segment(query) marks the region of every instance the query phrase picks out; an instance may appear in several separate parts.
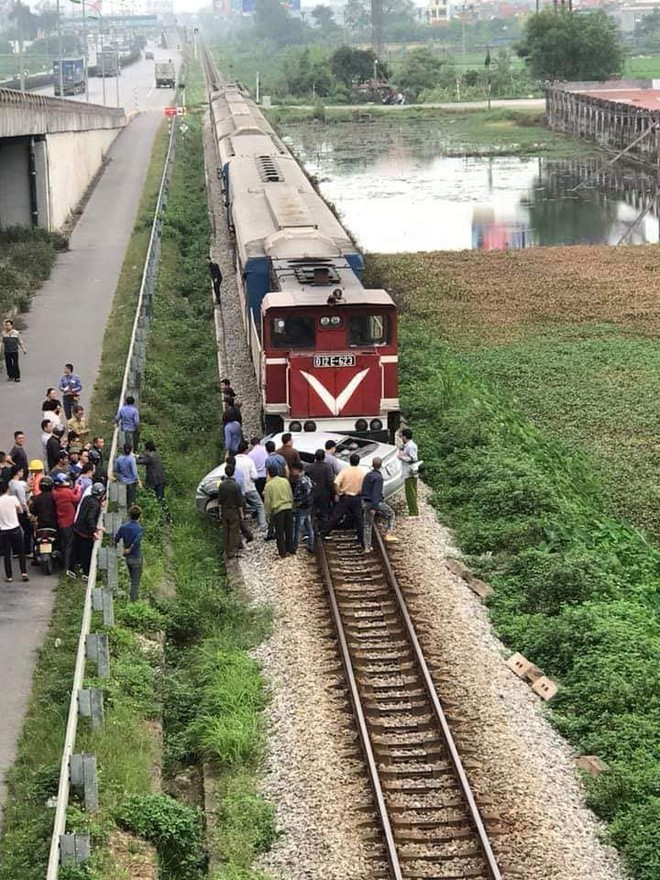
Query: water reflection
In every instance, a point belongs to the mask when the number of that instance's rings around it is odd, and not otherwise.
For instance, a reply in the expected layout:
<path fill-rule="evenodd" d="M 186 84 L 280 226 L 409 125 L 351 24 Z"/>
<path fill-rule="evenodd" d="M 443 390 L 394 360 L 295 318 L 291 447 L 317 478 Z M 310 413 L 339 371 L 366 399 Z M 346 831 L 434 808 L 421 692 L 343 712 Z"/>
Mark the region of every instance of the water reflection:
<path fill-rule="evenodd" d="M 317 141 L 295 136 L 290 143 L 309 171 L 317 176 L 323 195 L 333 203 L 363 249 L 384 252 L 453 249 L 501 249 L 564 244 L 658 243 L 659 235 L 657 183 L 634 169 L 603 170 L 600 160 L 575 160 L 567 161 L 511 157 L 456 157 L 437 155 L 438 144 L 407 144 L 402 136 L 376 146 L 365 138 L 348 143 L 339 133 L 335 142 L 326 133 Z"/>

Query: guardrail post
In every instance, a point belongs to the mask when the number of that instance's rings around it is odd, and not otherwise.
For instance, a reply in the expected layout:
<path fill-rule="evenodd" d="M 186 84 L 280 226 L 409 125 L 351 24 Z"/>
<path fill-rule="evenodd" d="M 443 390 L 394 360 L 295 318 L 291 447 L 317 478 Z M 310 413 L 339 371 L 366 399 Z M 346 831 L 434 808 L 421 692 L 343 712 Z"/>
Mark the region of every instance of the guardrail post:
<path fill-rule="evenodd" d="M 86 638 L 86 655 L 88 660 L 95 660 L 97 664 L 97 673 L 99 678 L 110 678 L 110 665 L 108 635 L 105 633 L 89 633 Z"/>
<path fill-rule="evenodd" d="M 71 784 L 83 788 L 83 798 L 85 810 L 89 812 L 96 812 L 99 808 L 97 766 L 96 755 L 84 754 L 71 754 L 69 769 Z"/>
<path fill-rule="evenodd" d="M 78 707 L 80 717 L 90 717 L 93 731 L 99 729 L 103 726 L 104 716 L 104 706 L 103 691 L 99 688 L 92 688 L 78 690 Z"/>
<path fill-rule="evenodd" d="M 80 865 L 89 859 L 91 855 L 91 840 L 89 834 L 61 834 L 59 839 L 60 847 L 60 862 L 62 866 L 71 865 Z"/>
<path fill-rule="evenodd" d="M 101 611 L 103 614 L 103 622 L 106 627 L 115 626 L 114 614 L 113 589 L 106 589 L 94 588 L 92 592 L 92 607 L 94 611 Z"/>
<path fill-rule="evenodd" d="M 106 571 L 108 587 L 113 590 L 117 585 L 118 580 L 117 565 L 118 551 L 113 547 L 100 547 L 98 558 L 99 569 Z"/>

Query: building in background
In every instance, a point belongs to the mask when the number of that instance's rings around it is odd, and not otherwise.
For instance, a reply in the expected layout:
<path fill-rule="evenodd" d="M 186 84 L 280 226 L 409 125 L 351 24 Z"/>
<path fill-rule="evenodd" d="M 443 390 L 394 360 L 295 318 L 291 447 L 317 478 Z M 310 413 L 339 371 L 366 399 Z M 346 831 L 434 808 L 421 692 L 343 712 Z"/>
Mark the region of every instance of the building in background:
<path fill-rule="evenodd" d="M 444 24 L 450 20 L 450 5 L 449 0 L 429 0 L 426 10 L 427 18 L 429 25 L 435 25 Z"/>

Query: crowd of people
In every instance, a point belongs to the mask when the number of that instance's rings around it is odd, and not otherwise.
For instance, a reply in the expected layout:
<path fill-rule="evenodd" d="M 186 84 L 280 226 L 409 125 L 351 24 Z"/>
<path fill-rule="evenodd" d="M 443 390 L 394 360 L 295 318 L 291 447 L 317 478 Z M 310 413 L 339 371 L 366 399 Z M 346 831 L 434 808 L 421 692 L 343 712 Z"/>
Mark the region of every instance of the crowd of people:
<path fill-rule="evenodd" d="M 382 517 L 385 525 L 385 542 L 398 541 L 393 533 L 395 513 L 384 497 L 384 482 L 381 458 L 373 457 L 371 470 L 366 474 L 357 452 L 350 456 L 348 467 L 342 468 L 336 456 L 336 444 L 331 440 L 326 441 L 325 448 L 316 450 L 313 463 L 304 465 L 295 447 L 292 433 L 283 433 L 279 449 L 271 439 L 264 444 L 255 436 L 248 441 L 243 435 L 240 403 L 229 379 L 223 379 L 221 383 L 224 401 L 223 425 L 226 462 L 224 475 L 218 488 L 218 503 L 223 526 L 225 553 L 228 558 L 236 557 L 255 538 L 247 519 L 251 514 L 264 540 L 275 540 L 280 559 L 296 554 L 303 538 L 307 552 L 314 553 L 314 521 L 318 523 L 320 535 L 325 538 L 342 523 L 352 522 L 358 543 L 365 553 L 372 553 L 372 532 L 376 517 Z M 401 433 L 402 442 L 398 454 L 404 470 L 406 498 L 410 516 L 417 516 L 417 474 L 418 452 L 411 429 L 405 427 Z"/>
<path fill-rule="evenodd" d="M 44 530 L 53 536 L 56 553 L 67 577 L 88 579 L 94 542 L 101 534 L 98 524 L 109 480 L 115 480 L 126 485 L 128 519 L 114 535 L 115 544 L 121 543 L 131 583 L 131 599 L 137 599 L 142 568 L 141 541 L 142 537 L 141 510 L 136 503 L 137 488 L 142 486 L 138 465 L 145 466 L 145 483 L 165 509 L 165 469 L 153 441 L 145 443 L 143 452 L 139 455 L 140 416 L 133 397 L 128 396 L 117 411 L 114 421 L 124 433 L 125 441 L 121 454 L 116 456 L 112 473 L 108 473 L 104 437 L 90 435 L 85 409 L 80 401 L 83 385 L 72 364 L 67 362 L 57 387 L 48 387 L 41 408 L 40 458 L 28 459 L 26 432 L 18 429 L 13 432 L 13 445 L 8 452 L 0 451 L 0 554 L 4 559 L 5 583 L 14 580 L 13 559 L 17 559 L 21 579 L 28 582 L 27 560 L 32 558 L 32 566 L 39 563 L 35 538 Z M 6 364 L 13 378 L 19 369 L 17 355 Z M 7 341 L 3 334 L 5 359 L 7 363 Z"/>

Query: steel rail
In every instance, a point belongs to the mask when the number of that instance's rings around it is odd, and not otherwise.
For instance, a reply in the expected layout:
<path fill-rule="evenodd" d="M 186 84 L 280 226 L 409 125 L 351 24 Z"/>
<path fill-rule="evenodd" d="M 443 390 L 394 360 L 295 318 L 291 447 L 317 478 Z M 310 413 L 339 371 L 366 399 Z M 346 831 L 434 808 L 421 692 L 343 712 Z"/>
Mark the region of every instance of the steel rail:
<path fill-rule="evenodd" d="M 60 837 L 66 831 L 66 814 L 70 790 L 69 763 L 74 750 L 78 723 L 78 693 L 84 682 L 86 663 L 86 638 L 90 631 L 92 612 L 92 592 L 95 587 L 98 567 L 98 555 L 103 539 L 102 535 L 94 544 L 89 575 L 86 588 L 67 723 L 61 763 L 57 798 L 47 871 L 46 880 L 57 880 L 60 866 Z M 169 183 L 177 126 L 177 117 L 173 117 L 168 148 L 157 200 L 147 254 L 143 271 L 119 400 L 120 407 L 126 394 L 139 320 L 147 284 L 151 281 L 152 261 L 158 234 L 159 222 L 166 189 Z M 110 453 L 108 471 L 111 475 L 119 438 L 119 426 L 115 426 Z M 98 523 L 102 528 L 104 515 L 103 510 Z"/>
<path fill-rule="evenodd" d="M 372 532 L 373 538 L 385 570 L 388 581 L 397 601 L 399 611 L 406 628 L 407 635 L 412 645 L 417 663 L 421 672 L 427 694 L 442 732 L 454 770 L 455 775 L 469 810 L 470 815 L 491 880 L 502 880 L 502 876 L 496 860 L 481 816 L 448 723 L 429 670 L 404 598 L 386 551 L 385 545 L 379 530 L 374 527 Z"/>
<path fill-rule="evenodd" d="M 316 535 L 317 552 L 329 600 L 331 611 L 339 645 L 342 662 L 345 672 L 361 743 L 366 760 L 368 773 L 376 802 L 376 807 L 384 834 L 387 857 L 394 880 L 404 880 L 387 807 L 381 784 L 376 761 L 368 731 L 368 727 L 357 684 L 332 578 L 323 542 L 319 534 Z"/>

